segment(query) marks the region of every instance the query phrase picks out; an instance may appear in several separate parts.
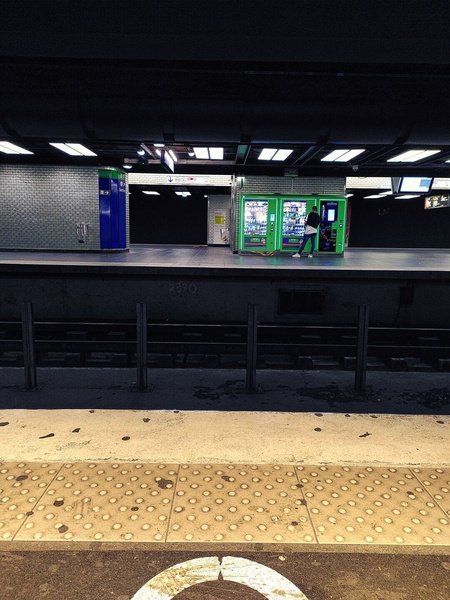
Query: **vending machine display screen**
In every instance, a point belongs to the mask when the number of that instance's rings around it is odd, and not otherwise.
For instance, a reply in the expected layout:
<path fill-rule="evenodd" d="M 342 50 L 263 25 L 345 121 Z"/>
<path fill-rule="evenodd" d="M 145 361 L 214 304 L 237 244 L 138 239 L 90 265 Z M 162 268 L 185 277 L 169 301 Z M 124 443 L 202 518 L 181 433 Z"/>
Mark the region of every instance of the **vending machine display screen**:
<path fill-rule="evenodd" d="M 283 208 L 283 217 L 282 232 L 283 236 L 290 235 L 304 236 L 306 213 L 306 201 L 284 201 Z"/>
<path fill-rule="evenodd" d="M 267 221 L 268 201 L 248 200 L 245 202 L 244 219 L 244 235 L 266 235 L 267 229 Z"/>
<path fill-rule="evenodd" d="M 332 223 L 336 222 L 338 214 L 338 205 L 336 201 L 322 201 L 321 206 L 321 220 L 323 224 L 327 225 L 331 225 Z"/>

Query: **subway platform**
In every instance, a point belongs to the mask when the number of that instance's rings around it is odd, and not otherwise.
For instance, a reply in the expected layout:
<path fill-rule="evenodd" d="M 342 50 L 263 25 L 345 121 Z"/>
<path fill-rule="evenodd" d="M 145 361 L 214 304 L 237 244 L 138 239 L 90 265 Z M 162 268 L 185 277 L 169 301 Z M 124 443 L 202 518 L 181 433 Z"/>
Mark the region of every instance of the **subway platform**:
<path fill-rule="evenodd" d="M 299 272 L 305 269 L 316 273 L 325 272 L 329 275 L 333 273 L 336 278 L 348 273 L 357 276 L 361 273 L 370 272 L 375 275 L 412 275 L 416 273 L 429 278 L 450 273 L 450 249 L 370 248 L 347 248 L 343 255 L 321 253 L 315 255 L 313 259 L 307 260 L 306 256 L 300 259 L 293 258 L 291 253 L 280 255 L 272 255 L 266 252 L 240 255 L 231 251 L 229 246 L 158 245 L 132 244 L 128 252 L 74 252 L 35 250 L 0 250 L 0 272 L 7 273 L 13 269 L 21 272 L 25 269 L 35 272 L 51 272 L 58 268 L 59 272 L 70 272 L 79 268 L 96 270 L 100 267 L 104 273 L 130 270 L 149 273 L 168 269 L 177 273 L 202 270 L 232 272 L 236 275 L 250 270 L 259 272 L 260 274 L 283 271 Z"/>
<path fill-rule="evenodd" d="M 149 370 L 149 390 L 137 391 L 131 370 L 83 370 L 45 369 L 40 372 L 37 390 L 24 389 L 21 369 L 2 369 L 0 376 L 2 407 L 0 414 L 0 546 L 2 550 L 131 548 L 150 549 L 278 549 L 288 551 L 392 551 L 446 554 L 450 544 L 450 448 L 448 400 L 444 398 L 448 375 L 441 373 L 368 373 L 368 389 L 362 397 L 352 393 L 351 374 L 343 372 L 260 372 L 256 393 L 246 393 L 243 371 Z"/>

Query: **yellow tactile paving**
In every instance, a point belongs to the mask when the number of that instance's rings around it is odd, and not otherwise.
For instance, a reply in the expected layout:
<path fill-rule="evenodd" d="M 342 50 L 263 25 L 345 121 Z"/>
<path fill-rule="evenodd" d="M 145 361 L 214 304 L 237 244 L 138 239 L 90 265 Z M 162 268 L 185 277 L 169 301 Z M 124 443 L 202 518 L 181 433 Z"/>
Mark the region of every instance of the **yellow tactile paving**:
<path fill-rule="evenodd" d="M 170 543 L 206 542 L 364 545 L 429 546 L 450 546 L 450 469 L 438 468 L 272 465 L 241 464 L 225 465 L 158 464 L 106 462 L 55 463 L 23 463 L 0 463 L 0 542 L 7 544 L 11 541 L 72 542 L 78 541 Z"/>
<path fill-rule="evenodd" d="M 33 515 L 29 515 L 24 525 L 15 537 L 16 540 L 28 540 L 139 541 L 164 541 L 166 537 L 168 521 L 173 499 L 174 487 L 178 469 L 178 465 L 160 465 L 105 463 L 79 463 L 64 465 L 36 505 Z"/>
<path fill-rule="evenodd" d="M 301 482 L 318 538 L 319 543 L 422 545 L 436 544 L 440 545 L 449 543 L 449 522 L 444 512 L 408 468 L 359 467 L 296 467 Z"/>
<path fill-rule="evenodd" d="M 185 542 L 190 540 L 233 542 L 241 541 L 254 542 L 291 542 L 312 543 L 316 541 L 304 498 L 293 467 L 280 465 L 182 465 L 176 489 L 175 503 L 171 518 L 168 542 Z"/>
<path fill-rule="evenodd" d="M 0 540 L 11 540 L 16 535 L 23 523 L 32 513 L 37 502 L 62 467 L 62 464 L 40 463 L 26 463 L 0 463 Z"/>
<path fill-rule="evenodd" d="M 450 469 L 445 470 L 441 468 L 432 469 L 428 468 L 413 468 L 412 472 L 422 484 L 426 490 L 450 518 Z"/>

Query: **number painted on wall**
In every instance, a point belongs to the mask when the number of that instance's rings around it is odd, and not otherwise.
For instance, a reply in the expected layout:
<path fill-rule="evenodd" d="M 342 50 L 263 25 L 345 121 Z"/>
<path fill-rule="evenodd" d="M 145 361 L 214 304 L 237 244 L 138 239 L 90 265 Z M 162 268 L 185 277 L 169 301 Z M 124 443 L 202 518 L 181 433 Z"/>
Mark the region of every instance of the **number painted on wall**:
<path fill-rule="evenodd" d="M 169 292 L 171 296 L 176 296 L 180 297 L 182 296 L 197 295 L 198 291 L 197 287 L 195 283 L 179 282 L 169 283 Z"/>

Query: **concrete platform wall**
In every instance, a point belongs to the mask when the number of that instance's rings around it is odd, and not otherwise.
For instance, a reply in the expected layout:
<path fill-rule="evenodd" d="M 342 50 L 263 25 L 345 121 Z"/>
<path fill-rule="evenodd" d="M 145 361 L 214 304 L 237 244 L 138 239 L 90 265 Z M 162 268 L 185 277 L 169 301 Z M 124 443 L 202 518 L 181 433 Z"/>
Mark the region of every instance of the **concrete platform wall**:
<path fill-rule="evenodd" d="M 33 301 L 35 320 L 64 319 L 135 319 L 137 302 L 147 303 L 148 320 L 219 321 L 246 321 L 248 303 L 258 304 L 260 322 L 323 324 L 356 324 L 359 305 L 370 305 L 370 325 L 399 326 L 448 327 L 447 308 L 450 304 L 450 283 L 444 279 L 431 279 L 415 274 L 394 274 L 377 277 L 357 273 L 338 277 L 333 273 L 291 272 L 282 274 L 264 273 L 253 270 L 240 271 L 239 275 L 223 270 L 214 269 L 155 270 L 140 269 L 109 273 L 101 270 L 79 267 L 76 272 L 62 273 L 57 272 L 3 273 L 0 284 L 0 319 L 19 319 L 22 301 Z M 293 313 L 279 314 L 279 291 L 312 292 L 323 294 L 323 309 L 320 314 Z"/>

